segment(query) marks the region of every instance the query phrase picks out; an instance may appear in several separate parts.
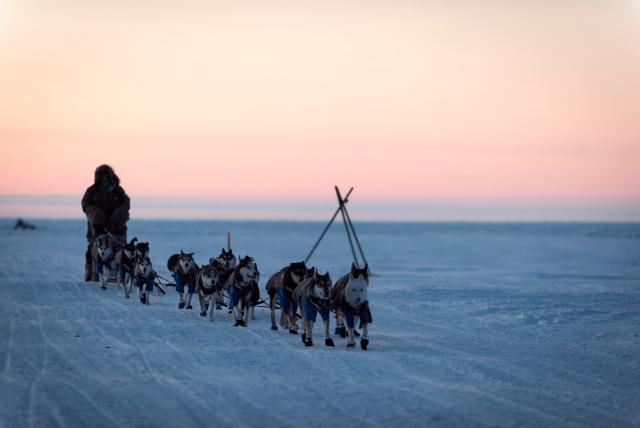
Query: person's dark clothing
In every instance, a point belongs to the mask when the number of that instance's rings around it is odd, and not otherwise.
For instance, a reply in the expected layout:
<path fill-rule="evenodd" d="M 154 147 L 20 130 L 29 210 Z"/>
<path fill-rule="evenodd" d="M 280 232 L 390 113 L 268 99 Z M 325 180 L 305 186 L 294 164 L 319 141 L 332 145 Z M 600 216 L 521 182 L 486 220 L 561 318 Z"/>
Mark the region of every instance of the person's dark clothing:
<path fill-rule="evenodd" d="M 83 211 L 87 216 L 88 222 L 88 226 L 87 238 L 91 240 L 96 236 L 107 231 L 114 235 L 126 235 L 126 223 L 129 218 L 130 200 L 123 188 L 119 184 L 119 179 L 112 169 L 107 165 L 102 165 L 96 169 L 94 184 L 87 189 L 82 199 L 81 203 Z M 101 177 L 105 175 L 108 179 L 108 183 L 101 183 Z"/>

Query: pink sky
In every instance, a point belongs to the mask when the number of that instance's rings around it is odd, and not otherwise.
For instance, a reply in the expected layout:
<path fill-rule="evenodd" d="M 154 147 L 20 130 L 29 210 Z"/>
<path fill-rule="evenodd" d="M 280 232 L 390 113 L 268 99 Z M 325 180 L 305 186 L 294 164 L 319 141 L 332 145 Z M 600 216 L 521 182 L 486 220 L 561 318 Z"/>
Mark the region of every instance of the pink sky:
<path fill-rule="evenodd" d="M 547 213 L 534 218 L 566 218 L 561 209 L 571 207 L 571 219 L 591 218 L 592 207 L 604 207 L 598 218 L 640 219 L 640 1 L 486 2 L 328 2 L 321 4 L 285 1 L 266 6 L 259 2 L 144 2 L 66 2 L 64 6 L 26 0 L 0 1 L 0 198 L 0 216 L 13 216 L 23 212 L 59 216 L 58 208 L 44 204 L 27 209 L 7 200 L 8 196 L 82 195 L 99 163 L 113 164 L 131 198 L 237 201 L 332 201 L 334 184 L 358 189 L 353 196 L 374 210 L 364 217 L 391 219 L 404 218 L 379 208 L 399 201 L 416 212 L 410 219 L 432 219 L 427 207 L 465 204 L 465 218 L 502 219 L 505 206 L 522 207 L 508 218 L 530 219 L 532 204 Z"/>

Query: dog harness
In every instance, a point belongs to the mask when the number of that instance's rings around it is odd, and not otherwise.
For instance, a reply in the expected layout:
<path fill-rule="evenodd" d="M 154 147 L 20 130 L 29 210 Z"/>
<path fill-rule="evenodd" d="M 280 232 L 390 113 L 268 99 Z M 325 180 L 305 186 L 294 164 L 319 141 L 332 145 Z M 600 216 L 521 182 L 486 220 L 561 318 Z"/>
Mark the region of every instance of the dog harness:
<path fill-rule="evenodd" d="M 96 262 L 95 268 L 95 272 L 96 276 L 98 276 L 102 273 L 103 269 L 106 266 L 110 271 L 111 267 L 111 262 L 112 260 L 107 261 L 103 261 L 101 260 Z"/>
<path fill-rule="evenodd" d="M 173 274 L 176 281 L 176 291 L 179 293 L 183 293 L 185 289 L 185 286 L 187 286 L 188 293 L 192 294 L 195 293 L 195 286 L 196 288 L 195 280 L 195 276 L 193 272 L 189 272 L 185 274 L 179 271 L 181 269 L 177 269 Z"/>
<path fill-rule="evenodd" d="M 281 287 L 276 290 L 279 305 L 281 309 L 287 313 L 294 314 L 297 310 L 298 306 L 298 302 L 293 299 L 286 296 L 284 291 L 284 287 Z"/>
<path fill-rule="evenodd" d="M 317 314 L 319 312 L 323 321 L 328 321 L 330 312 L 329 310 L 328 299 L 319 299 L 309 295 L 309 299 L 302 295 L 301 299 L 301 303 L 304 311 L 305 318 L 314 322 L 316 322 Z"/>
<path fill-rule="evenodd" d="M 355 308 L 348 303 L 346 301 L 343 296 L 339 308 L 345 319 L 348 328 L 354 328 L 355 324 L 355 319 L 356 315 L 360 320 L 360 327 L 361 329 L 364 323 L 370 324 L 373 320 L 369 306 L 368 301 L 362 302 L 359 308 Z"/>
<path fill-rule="evenodd" d="M 138 276 L 137 278 L 136 276 L 135 284 L 137 288 L 142 289 L 144 288 L 147 292 L 152 292 L 154 287 L 154 280 L 153 276 L 144 277 L 140 276 Z"/>

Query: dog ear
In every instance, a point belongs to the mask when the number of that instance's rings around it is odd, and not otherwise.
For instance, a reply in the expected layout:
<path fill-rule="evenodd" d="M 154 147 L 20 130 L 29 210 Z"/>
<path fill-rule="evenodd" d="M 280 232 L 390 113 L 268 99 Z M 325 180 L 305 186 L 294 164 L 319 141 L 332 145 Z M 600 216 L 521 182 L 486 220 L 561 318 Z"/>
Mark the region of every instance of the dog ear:
<path fill-rule="evenodd" d="M 134 245 L 134 243 L 138 240 L 137 237 L 134 237 L 130 242 L 129 246 L 130 245 Z"/>
<path fill-rule="evenodd" d="M 357 266 L 356 268 L 355 263 L 352 262 L 351 269 L 351 273 L 353 274 L 357 273 Z"/>

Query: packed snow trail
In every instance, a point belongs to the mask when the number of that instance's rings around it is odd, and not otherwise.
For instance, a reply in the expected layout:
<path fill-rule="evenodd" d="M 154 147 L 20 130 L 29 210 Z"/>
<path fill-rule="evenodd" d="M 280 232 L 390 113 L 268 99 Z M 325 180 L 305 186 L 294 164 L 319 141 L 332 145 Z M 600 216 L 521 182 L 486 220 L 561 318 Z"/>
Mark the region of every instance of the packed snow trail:
<path fill-rule="evenodd" d="M 0 427 L 154 427 L 187 426 L 282 427 L 367 426 L 378 427 L 555 426 L 640 427 L 640 225 L 363 224 L 357 228 L 373 271 L 369 296 L 373 313 L 369 350 L 345 349 L 345 339 L 335 338 L 336 348 L 324 347 L 317 328 L 314 348 L 303 347 L 299 336 L 270 331 L 269 311 L 260 307 L 247 328 L 235 327 L 227 311 L 216 311 L 214 323 L 198 315 L 198 310 L 178 310 L 175 292 L 153 297 L 150 306 L 141 306 L 135 297 L 125 300 L 114 285 L 104 292 L 96 283 L 82 283 L 84 240 L 83 221 L 39 221 L 37 231 L 12 231 L 12 220 L 0 223 Z M 129 235 L 151 242 L 151 259 L 162 276 L 167 256 L 182 249 L 195 252 L 198 263 L 218 254 L 229 229 L 234 233 L 234 252 L 256 257 L 263 279 L 288 263 L 303 258 L 323 225 L 318 223 L 238 222 L 175 222 L 131 221 Z M 345 236 L 335 227 L 310 261 L 322 271 L 329 270 L 334 280 L 348 269 L 351 260 Z"/>

